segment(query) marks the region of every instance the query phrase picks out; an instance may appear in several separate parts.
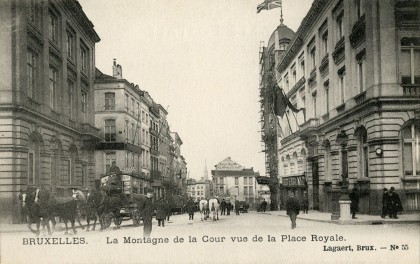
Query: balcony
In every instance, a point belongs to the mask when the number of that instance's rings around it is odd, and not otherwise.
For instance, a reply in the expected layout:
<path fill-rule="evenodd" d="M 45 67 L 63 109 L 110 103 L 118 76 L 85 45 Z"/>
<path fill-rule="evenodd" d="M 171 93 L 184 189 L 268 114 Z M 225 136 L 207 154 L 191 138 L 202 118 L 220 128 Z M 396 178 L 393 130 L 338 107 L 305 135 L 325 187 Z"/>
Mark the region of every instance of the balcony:
<path fill-rule="evenodd" d="M 403 84 L 403 95 L 406 96 L 419 96 L 420 94 L 420 84 Z"/>
<path fill-rule="evenodd" d="M 365 39 L 366 35 L 365 22 L 365 15 L 364 15 L 359 18 L 359 19 L 354 25 L 352 29 L 352 32 L 349 37 L 350 41 L 351 44 L 353 48 L 357 48 Z"/>
<path fill-rule="evenodd" d="M 316 118 L 310 118 L 310 119 L 301 125 L 300 124 L 301 135 L 303 136 L 307 136 L 311 134 L 316 130 L 319 125 L 319 120 Z"/>
<path fill-rule="evenodd" d="M 337 65 L 342 62 L 345 58 L 345 42 L 344 35 L 337 43 L 335 47 L 334 51 L 332 54 L 332 56 L 336 65 Z"/>
<path fill-rule="evenodd" d="M 366 100 L 366 91 L 363 92 L 358 95 L 354 97 L 355 103 L 356 101 L 356 105 L 360 105 L 364 103 Z"/>

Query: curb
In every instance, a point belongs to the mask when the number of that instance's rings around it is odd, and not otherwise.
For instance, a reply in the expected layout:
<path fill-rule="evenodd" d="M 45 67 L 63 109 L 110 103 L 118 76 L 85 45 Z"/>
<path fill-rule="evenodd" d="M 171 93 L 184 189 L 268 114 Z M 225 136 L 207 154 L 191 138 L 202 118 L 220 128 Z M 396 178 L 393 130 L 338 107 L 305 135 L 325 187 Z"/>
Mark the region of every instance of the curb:
<path fill-rule="evenodd" d="M 395 221 L 377 220 L 361 220 L 357 221 L 347 220 L 332 220 L 314 219 L 302 217 L 297 216 L 299 217 L 296 218 L 303 220 L 319 222 L 336 224 L 339 225 L 373 225 L 394 224 L 420 224 L 420 220 L 399 220 Z M 278 215 L 276 216 L 285 217 L 289 217 L 286 215 Z M 271 215 L 275 215 L 276 214 L 268 213 Z"/>

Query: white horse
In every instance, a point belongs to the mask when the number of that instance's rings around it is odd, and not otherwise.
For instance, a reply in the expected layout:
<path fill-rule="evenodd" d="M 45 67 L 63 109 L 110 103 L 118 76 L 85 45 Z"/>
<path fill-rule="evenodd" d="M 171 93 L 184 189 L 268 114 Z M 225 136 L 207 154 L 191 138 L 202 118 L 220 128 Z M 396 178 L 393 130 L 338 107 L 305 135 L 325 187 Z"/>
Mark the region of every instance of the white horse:
<path fill-rule="evenodd" d="M 201 219 L 202 221 L 204 217 L 204 220 L 207 220 L 209 216 L 209 212 L 208 201 L 206 199 L 202 199 L 201 201 L 200 199 L 199 206 L 201 217 Z"/>
<path fill-rule="evenodd" d="M 216 220 L 219 220 L 218 215 L 220 205 L 218 200 L 217 198 L 213 198 L 209 200 L 209 208 L 210 212 L 212 212 L 214 222 Z"/>

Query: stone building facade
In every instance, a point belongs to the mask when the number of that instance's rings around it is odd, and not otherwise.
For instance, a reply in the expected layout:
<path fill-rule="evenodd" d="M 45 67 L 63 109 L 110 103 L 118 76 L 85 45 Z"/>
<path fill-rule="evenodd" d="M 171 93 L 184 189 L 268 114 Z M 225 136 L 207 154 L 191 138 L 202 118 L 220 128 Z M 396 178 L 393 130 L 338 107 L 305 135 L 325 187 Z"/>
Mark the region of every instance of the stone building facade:
<path fill-rule="evenodd" d="M 64 1 L 18 1 L 2 1 L 0 11 L 1 22 L 0 41 L 0 61 L 7 66 L 0 69 L 0 77 L 2 81 L 0 88 L 1 137 L 0 144 L 0 215 L 2 221 L 17 222 L 21 220 L 19 215 L 20 205 L 18 198 L 19 191 L 43 185 L 55 195 L 60 196 L 68 195 L 71 188 L 85 188 L 94 186 L 95 172 L 94 145 L 102 138 L 94 123 L 94 110 L 95 44 L 101 40 L 78 2 L 74 0 Z"/>
<path fill-rule="evenodd" d="M 420 211 L 420 74 L 418 64 L 420 58 L 419 1 L 371 1 L 315 0 L 311 8 L 276 66 L 276 78 L 279 87 L 283 89 L 291 104 L 297 108 L 304 107 L 305 111 L 294 113 L 289 110 L 289 114 L 280 119 L 280 126 L 284 136 L 280 139 L 279 154 L 279 169 L 283 168 L 283 178 L 303 169 L 310 207 L 325 212 L 337 211 L 339 197 L 343 190 L 357 188 L 360 197 L 359 213 L 378 214 L 382 208 L 382 189 L 394 187 L 401 198 L 406 211 Z"/>

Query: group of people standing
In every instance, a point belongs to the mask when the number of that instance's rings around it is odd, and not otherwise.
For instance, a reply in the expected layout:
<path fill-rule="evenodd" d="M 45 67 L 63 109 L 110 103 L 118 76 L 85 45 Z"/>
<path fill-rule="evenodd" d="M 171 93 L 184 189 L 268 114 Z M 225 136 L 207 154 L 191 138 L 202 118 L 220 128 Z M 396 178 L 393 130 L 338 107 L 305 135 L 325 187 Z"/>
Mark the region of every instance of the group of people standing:
<path fill-rule="evenodd" d="M 389 192 L 387 188 L 383 188 L 382 203 L 382 212 L 381 217 L 385 219 L 388 214 L 391 219 L 398 219 L 397 213 L 403 211 L 402 204 L 399 195 L 395 192 L 395 188 L 391 187 Z M 357 193 L 357 189 L 353 188 L 349 196 L 351 202 L 350 206 L 350 210 L 352 215 L 352 219 L 356 219 L 356 213 L 358 212 L 359 196 Z"/>
<path fill-rule="evenodd" d="M 403 211 L 402 203 L 398 194 L 394 192 L 394 187 L 391 187 L 389 191 L 385 187 L 383 190 L 383 196 L 382 201 L 383 205 L 382 209 L 382 213 L 381 217 L 386 219 L 386 215 L 389 215 L 389 217 L 394 219 L 398 219 L 397 214 L 398 212 Z"/>

